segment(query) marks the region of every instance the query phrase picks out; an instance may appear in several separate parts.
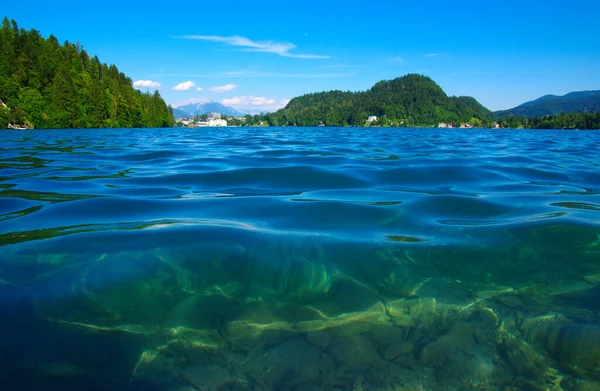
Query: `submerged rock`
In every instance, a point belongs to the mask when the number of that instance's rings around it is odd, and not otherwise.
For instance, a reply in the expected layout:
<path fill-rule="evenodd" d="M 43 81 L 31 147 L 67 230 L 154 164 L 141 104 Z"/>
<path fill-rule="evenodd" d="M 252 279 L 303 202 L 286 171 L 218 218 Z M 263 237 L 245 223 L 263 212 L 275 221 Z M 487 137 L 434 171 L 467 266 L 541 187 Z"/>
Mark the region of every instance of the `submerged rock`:
<path fill-rule="evenodd" d="M 328 333 L 324 332 L 320 332 L 316 331 L 318 332 L 312 332 L 307 334 L 307 341 L 317 347 L 322 348 L 326 348 L 329 346 L 331 338 L 330 337 Z"/>
<path fill-rule="evenodd" d="M 525 339 L 543 348 L 550 353 L 555 360 L 578 375 L 589 376 L 600 379 L 600 326 L 585 324 L 580 324 L 567 320 L 564 316 L 553 315 L 524 320 L 521 326 Z"/>
<path fill-rule="evenodd" d="M 243 389 L 247 389 L 248 383 L 242 379 L 236 378 L 231 375 L 228 370 L 218 365 L 210 365 L 206 366 L 195 366 L 184 369 L 181 373 L 182 377 L 191 383 L 196 389 L 201 390 Z"/>
<path fill-rule="evenodd" d="M 272 389 L 276 385 L 282 389 L 292 389 L 300 385 L 313 384 L 326 384 L 326 378 L 334 372 L 334 362 L 331 357 L 316 347 L 308 343 L 302 337 L 296 337 L 269 349 L 240 369 L 240 373 L 252 378 L 252 382 L 257 389 Z"/>

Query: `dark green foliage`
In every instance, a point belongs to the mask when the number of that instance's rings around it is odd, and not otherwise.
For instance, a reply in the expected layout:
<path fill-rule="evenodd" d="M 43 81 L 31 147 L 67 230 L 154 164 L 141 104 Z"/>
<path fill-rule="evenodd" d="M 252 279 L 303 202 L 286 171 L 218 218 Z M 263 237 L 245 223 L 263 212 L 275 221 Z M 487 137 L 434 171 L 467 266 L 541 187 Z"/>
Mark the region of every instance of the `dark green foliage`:
<path fill-rule="evenodd" d="M 534 116 L 541 117 L 549 115 L 553 115 L 569 113 L 587 113 L 600 111 L 600 91 L 581 91 L 567 94 L 563 96 L 547 95 L 533 101 L 527 102 L 512 109 L 495 112 L 499 117 L 520 116 L 522 115 L 528 117 Z"/>
<path fill-rule="evenodd" d="M 412 74 L 389 81 L 380 81 L 369 90 L 364 92 L 352 92 L 334 91 L 310 94 L 292 99 L 285 108 L 266 116 L 271 125 L 287 126 L 316 126 L 322 123 L 328 126 L 363 126 L 369 116 L 378 116 L 378 122 L 374 124 L 386 126 L 429 126 L 444 122 L 459 124 L 476 122 L 480 125 L 491 124 L 494 115 L 474 99 L 469 97 L 448 97 L 440 87 L 428 77 Z"/>
<path fill-rule="evenodd" d="M 0 103 L 0 129 L 6 128 L 10 124 L 26 125 L 38 128 L 90 128 L 113 127 L 170 127 L 174 125 L 171 109 L 158 94 L 142 93 L 132 87 L 132 81 L 114 66 L 101 63 L 97 57 L 90 58 L 79 43 L 74 44 L 67 42 L 61 46 L 53 35 L 46 40 L 35 30 L 18 29 L 16 22 L 4 18 L 0 32 Z"/>
<path fill-rule="evenodd" d="M 579 129 L 583 130 L 600 129 L 600 111 L 593 113 L 575 113 L 561 114 L 554 116 L 531 117 L 527 118 L 524 116 L 504 118 L 499 121 L 500 127 L 515 128 L 544 129 Z"/>

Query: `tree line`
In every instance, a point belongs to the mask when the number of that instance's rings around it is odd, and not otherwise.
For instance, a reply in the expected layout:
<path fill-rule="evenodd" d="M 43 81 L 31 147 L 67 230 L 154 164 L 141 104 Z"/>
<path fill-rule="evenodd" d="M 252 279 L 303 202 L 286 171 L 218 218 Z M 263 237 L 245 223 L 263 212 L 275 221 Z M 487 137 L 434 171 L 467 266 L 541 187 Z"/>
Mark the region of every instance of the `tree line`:
<path fill-rule="evenodd" d="M 107 128 L 170 127 L 174 125 L 171 107 L 166 105 L 157 90 L 153 94 L 140 92 L 132 87 L 132 80 L 118 70 L 116 66 L 103 63 L 96 56 L 90 57 L 79 43 L 65 42 L 62 46 L 52 34 L 45 40 L 36 29 L 26 30 L 18 27 L 16 22 L 5 17 L 0 28 L 0 129 L 14 125 L 32 128 Z"/>
<path fill-rule="evenodd" d="M 525 115 L 506 117 L 498 120 L 500 127 L 507 128 L 545 129 L 574 129 L 587 130 L 600 129 L 600 111 L 592 113 L 567 113 L 555 115 L 526 117 Z"/>

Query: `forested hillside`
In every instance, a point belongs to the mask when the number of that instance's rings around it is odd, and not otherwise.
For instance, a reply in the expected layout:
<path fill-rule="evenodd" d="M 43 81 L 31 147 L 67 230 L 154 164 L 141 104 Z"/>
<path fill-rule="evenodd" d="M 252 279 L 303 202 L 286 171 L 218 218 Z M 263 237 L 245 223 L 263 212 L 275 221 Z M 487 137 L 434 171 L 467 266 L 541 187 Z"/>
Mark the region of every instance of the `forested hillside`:
<path fill-rule="evenodd" d="M 362 126 L 369 116 L 378 116 L 376 124 L 402 126 L 436 125 L 441 122 L 457 124 L 468 123 L 477 126 L 489 126 L 494 118 L 494 114 L 470 97 L 448 97 L 442 89 L 430 78 L 413 73 L 390 81 L 380 81 L 366 92 L 352 92 L 332 91 L 305 95 L 292 99 L 286 107 L 268 116 L 269 122 L 273 125 L 315 126 L 321 122 L 328 126 Z"/>
<path fill-rule="evenodd" d="M 535 100 L 524 103 L 514 108 L 508 110 L 498 111 L 495 113 L 501 118 L 513 116 L 523 116 L 530 117 L 535 116 L 542 117 L 550 115 L 554 115 L 571 113 L 591 113 L 600 111 L 600 91 L 579 91 L 577 92 L 572 92 L 563 96 L 550 95 L 546 95 Z"/>
<path fill-rule="evenodd" d="M 62 46 L 52 34 L 45 40 L 38 31 L 19 29 L 16 22 L 4 18 L 0 32 L 0 129 L 13 125 L 41 128 L 98 128 L 121 127 L 169 127 L 174 125 L 171 108 L 167 106 L 157 91 L 152 94 L 139 92 L 132 87 L 132 80 L 118 70 L 116 66 L 101 63 L 98 57 L 90 57 L 79 43 L 73 44 L 66 41 Z"/>

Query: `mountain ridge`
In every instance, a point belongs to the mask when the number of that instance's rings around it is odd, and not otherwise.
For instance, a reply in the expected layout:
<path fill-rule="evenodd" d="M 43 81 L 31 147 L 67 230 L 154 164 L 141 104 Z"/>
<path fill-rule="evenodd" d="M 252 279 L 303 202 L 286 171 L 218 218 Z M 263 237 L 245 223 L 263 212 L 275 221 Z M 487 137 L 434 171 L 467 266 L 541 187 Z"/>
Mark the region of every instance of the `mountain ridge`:
<path fill-rule="evenodd" d="M 226 106 L 218 102 L 209 101 L 211 102 L 200 102 L 192 103 L 174 108 L 173 111 L 175 117 L 184 117 L 200 115 L 209 113 L 213 112 L 230 116 L 243 116 L 243 113 L 229 106 Z"/>
<path fill-rule="evenodd" d="M 525 103 L 510 109 L 497 111 L 494 113 L 501 118 L 509 116 L 524 116 L 528 117 L 553 115 L 575 113 L 583 113 L 600 111 L 600 90 L 586 90 L 582 91 L 576 91 L 570 92 L 564 95 L 557 95 L 549 94 Z"/>

